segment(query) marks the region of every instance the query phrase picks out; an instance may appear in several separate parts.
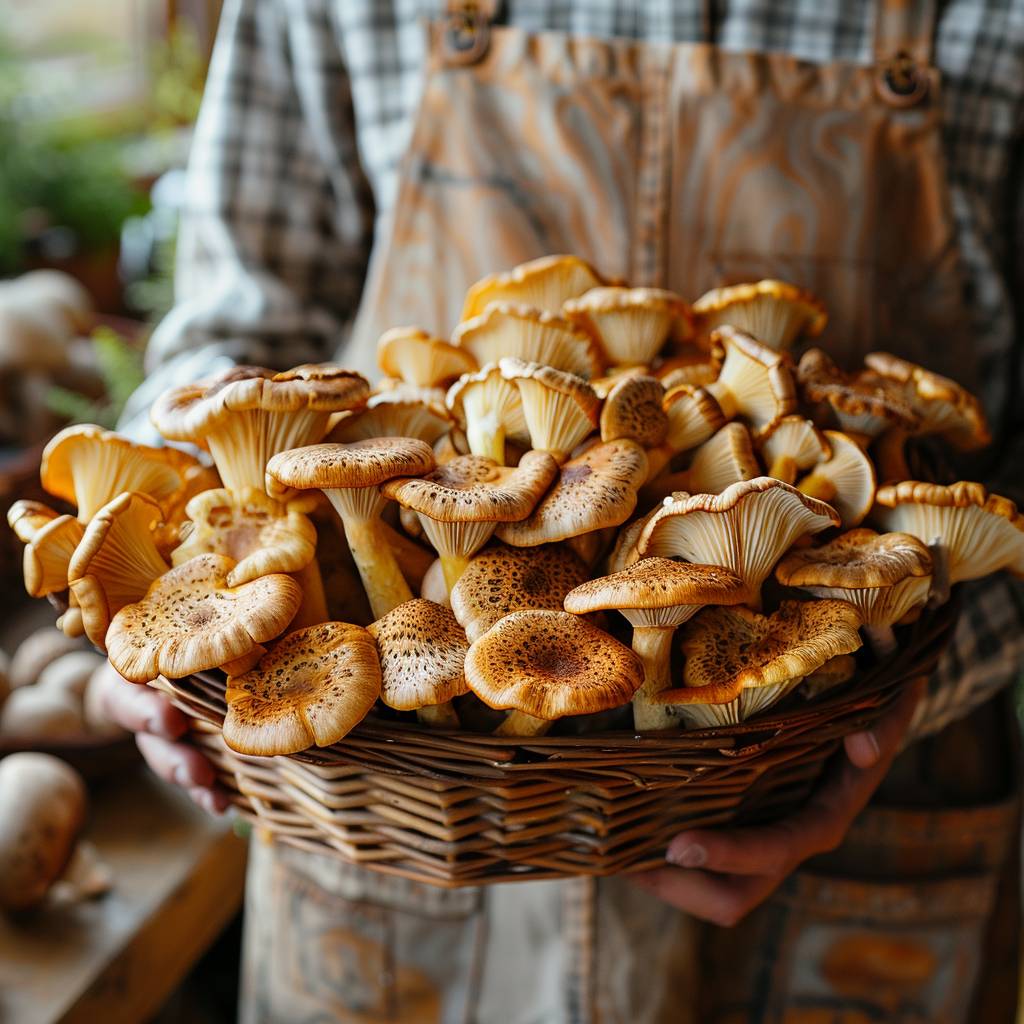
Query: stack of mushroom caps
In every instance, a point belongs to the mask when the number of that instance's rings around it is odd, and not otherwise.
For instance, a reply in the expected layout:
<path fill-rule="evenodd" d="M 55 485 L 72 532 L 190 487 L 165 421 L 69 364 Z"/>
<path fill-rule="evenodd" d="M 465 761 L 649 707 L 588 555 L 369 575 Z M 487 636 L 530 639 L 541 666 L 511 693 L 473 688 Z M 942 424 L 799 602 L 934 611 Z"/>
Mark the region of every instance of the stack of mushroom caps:
<path fill-rule="evenodd" d="M 72 612 L 126 676 L 140 682 L 220 667 L 228 673 L 225 740 L 243 753 L 282 753 L 334 742 L 380 705 L 436 728 L 466 728 L 475 701 L 505 713 L 499 732 L 535 736 L 567 717 L 581 730 L 632 725 L 641 730 L 737 722 L 781 700 L 804 680 L 812 692 L 849 678 L 862 627 L 877 652 L 892 650 L 894 627 L 947 595 L 949 583 L 1003 568 L 1024 572 L 1024 526 L 1012 503 L 969 483 L 942 488 L 905 479 L 905 449 L 923 434 L 969 450 L 988 436 L 977 401 L 950 381 L 880 353 L 861 369 L 841 370 L 815 348 L 796 361 L 789 352 L 825 329 L 826 311 L 811 294 L 777 280 L 717 289 L 690 305 L 674 293 L 609 281 L 583 260 L 563 255 L 536 260 L 474 284 L 450 340 L 415 326 L 394 328 L 379 340 L 379 388 L 335 366 L 303 367 L 284 373 L 244 367 L 207 382 L 173 389 L 156 404 L 152 418 L 167 438 L 207 449 L 220 476 L 179 451 L 123 448 L 162 472 L 114 481 L 83 502 L 77 482 L 58 488 L 54 452 L 43 472 L 55 494 L 80 506 L 78 517 L 27 504 L 11 511 L 12 524 L 26 542 L 26 577 L 36 595 L 71 587 Z M 350 556 L 350 589 L 364 589 L 371 618 L 339 612 L 319 584 L 326 529 L 343 534 Z"/>

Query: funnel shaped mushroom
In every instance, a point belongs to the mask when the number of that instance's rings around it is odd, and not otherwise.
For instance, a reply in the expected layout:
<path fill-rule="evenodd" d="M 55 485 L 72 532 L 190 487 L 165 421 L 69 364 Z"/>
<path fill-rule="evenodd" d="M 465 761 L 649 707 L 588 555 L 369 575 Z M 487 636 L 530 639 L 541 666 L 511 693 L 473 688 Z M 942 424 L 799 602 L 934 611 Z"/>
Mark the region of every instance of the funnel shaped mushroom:
<path fill-rule="evenodd" d="M 932 559 L 926 546 L 915 537 L 902 533 L 878 534 L 871 530 L 856 528 L 817 548 L 807 548 L 792 552 L 782 559 L 775 571 L 776 579 L 784 585 L 803 589 L 817 597 L 845 600 L 858 609 L 866 635 L 878 655 L 889 655 L 897 648 L 891 627 L 914 608 L 925 605 L 931 584 Z"/>
<path fill-rule="evenodd" d="M 382 679 L 381 698 L 386 705 L 401 711 L 416 711 L 420 721 L 435 727 L 458 729 L 460 722 L 450 701 L 468 692 L 463 666 L 469 645 L 464 631 L 449 608 L 421 598 L 401 604 L 367 628 L 376 643 L 380 659 Z"/>
<path fill-rule="evenodd" d="M 824 304 L 810 292 L 779 280 L 764 280 L 754 283 L 745 283 L 711 290 L 700 297 L 692 308 L 700 332 L 705 337 L 718 327 L 729 325 L 747 332 L 767 347 L 777 351 L 788 350 L 799 337 L 817 337 L 824 330 L 828 318 Z"/>
<path fill-rule="evenodd" d="M 298 752 L 314 745 L 321 747 L 337 742 L 359 724 L 373 706 L 381 690 L 380 666 L 372 637 L 362 627 L 338 622 L 326 622 L 287 634 L 252 670 L 227 679 L 226 695 L 227 710 L 223 725 L 223 738 L 230 748 L 242 754 L 265 756 L 283 755 Z"/>
<path fill-rule="evenodd" d="M 765 617 L 741 606 L 706 608 L 687 625 L 682 644 L 685 659 L 683 687 L 660 692 L 654 700 L 678 712 L 687 723 L 700 729 L 738 723 L 768 708 L 790 692 L 804 678 L 835 657 L 853 652 L 861 647 L 858 612 L 844 601 L 825 600 L 808 602 L 784 601 L 776 613 Z"/>
<path fill-rule="evenodd" d="M 509 271 L 488 276 L 476 282 L 467 292 L 462 313 L 462 321 L 478 316 L 493 302 L 510 302 L 522 304 L 553 313 L 559 313 L 566 301 L 605 283 L 602 277 L 590 264 L 576 256 L 564 255 L 551 255 L 532 260 L 518 265 Z"/>
<path fill-rule="evenodd" d="M 663 404 L 668 420 L 668 430 L 664 443 L 648 452 L 648 480 L 652 480 L 661 473 L 673 456 L 693 449 L 707 441 L 726 423 L 727 419 L 715 398 L 703 388 L 680 384 L 666 393 Z"/>
<path fill-rule="evenodd" d="M 67 590 L 68 585 L 68 567 L 73 554 L 84 534 L 84 527 L 81 521 L 70 515 L 62 515 L 41 526 L 26 544 L 23 554 L 23 573 L 26 590 L 32 597 L 42 597 Z"/>
<path fill-rule="evenodd" d="M 776 563 L 799 536 L 839 525 L 839 516 L 830 506 L 802 494 L 792 487 L 767 476 L 731 485 L 719 495 L 700 494 L 666 500 L 644 527 L 637 544 L 637 552 L 642 556 L 678 557 L 699 564 L 724 566 L 739 575 L 748 586 L 752 600 L 757 600 L 762 584 Z"/>
<path fill-rule="evenodd" d="M 485 549 L 472 558 L 451 593 L 451 609 L 470 642 L 474 642 L 495 623 L 514 611 L 533 609 L 562 610 L 565 595 L 588 579 L 587 568 L 573 552 L 562 546 L 552 544 L 534 548 L 518 548 L 499 545 Z"/>
<path fill-rule="evenodd" d="M 326 433 L 333 413 L 363 406 L 370 391 L 366 380 L 360 375 L 328 365 L 308 365 L 280 373 L 264 368 L 239 366 L 210 381 L 170 389 L 159 398 L 151 410 L 152 423 L 167 439 L 200 443 L 207 445 L 226 488 L 240 493 L 264 487 L 266 466 L 274 454 L 320 441 Z"/>
<path fill-rule="evenodd" d="M 161 520 L 161 510 L 157 502 L 143 494 L 125 493 L 103 507 L 91 521 L 68 566 L 67 579 L 80 611 L 85 634 L 94 645 L 103 650 L 107 631 L 114 615 L 124 606 L 141 600 L 155 579 L 170 568 L 157 547 L 154 530 Z"/>
<path fill-rule="evenodd" d="M 378 364 L 384 374 L 419 387 L 434 387 L 445 386 L 463 374 L 473 372 L 478 365 L 470 353 L 415 327 L 397 327 L 387 331 L 380 337 L 377 347 Z"/>
<path fill-rule="evenodd" d="M 664 406 L 665 390 L 657 379 L 647 376 L 622 376 L 612 387 L 606 396 L 600 415 L 600 428 L 601 440 L 606 442 L 621 439 L 630 439 L 647 448 L 657 447 L 666 441 L 669 429 L 669 418 Z"/>
<path fill-rule="evenodd" d="M 402 574 L 383 529 L 380 516 L 386 503 L 379 490 L 380 485 L 394 478 L 429 472 L 435 466 L 432 450 L 425 442 L 410 438 L 379 438 L 348 444 L 320 444 L 280 453 L 272 458 L 267 467 L 268 489 L 272 494 L 293 489 L 319 489 L 326 495 L 341 519 L 349 546 L 375 616 L 379 618 L 398 605 L 412 599 L 412 594 Z"/>
<path fill-rule="evenodd" d="M 624 439 L 595 445 L 562 466 L 555 484 L 529 516 L 519 521 L 503 523 L 497 527 L 497 536 L 506 543 L 519 547 L 527 547 L 564 540 L 618 525 L 626 521 L 636 506 L 637 490 L 645 478 L 647 463 L 643 449 L 634 441 Z"/>
<path fill-rule="evenodd" d="M 43 451 L 40 474 L 43 488 L 48 492 L 76 506 L 78 518 L 84 525 L 89 522 L 98 510 L 120 494 L 132 491 L 147 494 L 163 506 L 173 501 L 185 485 L 188 471 L 200 465 L 195 459 L 173 448 L 154 448 L 137 444 L 113 432 L 90 424 L 65 428 L 52 438 Z"/>
<path fill-rule="evenodd" d="M 106 636 L 108 659 L 121 675 L 132 682 L 145 683 L 161 675 L 174 679 L 211 669 L 249 654 L 255 646 L 279 636 L 292 620 L 302 601 L 302 589 L 289 575 L 271 574 L 233 589 L 226 581 L 235 563 L 225 555 L 202 555 L 156 578 L 141 601 L 127 605 L 115 615 Z"/>
<path fill-rule="evenodd" d="M 502 619 L 472 644 L 466 657 L 465 670 L 468 687 L 491 708 L 513 711 L 497 731 L 501 735 L 539 735 L 548 729 L 552 720 L 569 715 L 591 714 L 627 704 L 643 681 L 643 665 L 635 653 L 601 630 L 564 611 L 528 610 L 514 612 Z"/>
<path fill-rule="evenodd" d="M 856 526 L 866 517 L 874 502 L 876 486 L 874 466 L 865 452 L 853 439 L 839 431 L 826 431 L 825 436 L 831 449 L 831 456 L 817 463 L 811 472 L 800 480 L 797 485 L 800 491 L 832 505 L 839 513 L 845 528 Z"/>
<path fill-rule="evenodd" d="M 1010 499 L 988 493 L 981 484 L 961 481 L 947 487 L 929 483 L 905 481 L 898 484 L 879 488 L 872 519 L 886 530 L 909 533 L 929 546 L 934 552 L 938 546 L 946 563 L 949 584 L 982 577 L 1006 568 L 1017 576 L 1024 576 L 1024 518 Z"/>
<path fill-rule="evenodd" d="M 460 428 L 464 430 L 471 454 L 489 457 L 502 466 L 506 463 L 506 438 L 524 449 L 530 446 L 530 436 L 524 416 L 520 393 L 514 382 L 506 379 L 496 363 L 491 363 L 475 373 L 465 375 L 449 388 L 445 401 Z"/>
<path fill-rule="evenodd" d="M 595 344 L 589 335 L 558 315 L 531 307 L 500 302 L 489 305 L 484 313 L 461 323 L 453 334 L 453 344 L 471 353 L 480 367 L 507 357 L 514 357 L 526 362 L 534 362 L 587 379 L 600 373 L 600 362 Z"/>
<path fill-rule="evenodd" d="M 26 500 L 17 500 L 9 509 L 7 515 L 8 524 L 19 540 L 26 544 L 32 541 L 40 529 L 59 517 L 60 513 L 41 502 Z"/>
<path fill-rule="evenodd" d="M 744 581 L 734 573 L 716 566 L 685 564 L 661 558 L 644 558 L 626 569 L 606 577 L 585 582 L 566 596 L 564 607 L 569 613 L 582 614 L 603 610 L 618 610 L 634 628 L 633 648 L 644 664 L 644 684 L 633 698 L 634 722 L 637 730 L 652 730 L 670 727 L 674 721 L 664 706 L 652 702 L 653 696 L 670 687 L 670 654 L 672 638 L 676 628 L 687 621 L 706 605 L 729 605 L 745 602 L 750 596 Z"/>
<path fill-rule="evenodd" d="M 237 563 L 227 578 L 229 586 L 237 586 L 270 573 L 297 573 L 309 566 L 314 559 L 317 539 L 313 522 L 293 504 L 284 505 L 272 499 L 262 490 L 250 489 L 243 494 L 235 494 L 224 487 L 200 493 L 189 502 L 186 511 L 188 521 L 182 533 L 183 541 L 172 553 L 172 563 L 177 566 L 201 554 L 210 553 L 226 555 Z"/>
<path fill-rule="evenodd" d="M 522 410 L 533 449 L 548 452 L 560 462 L 597 427 L 601 403 L 592 388 L 578 376 L 536 363 L 526 363 L 519 359 L 502 358 L 499 365 L 503 376 L 518 387 L 522 403 Z"/>
<path fill-rule="evenodd" d="M 370 397 L 365 409 L 342 414 L 324 439 L 325 443 L 351 443 L 383 437 L 408 437 L 418 439 L 432 445 L 448 432 L 452 425 L 451 417 L 443 406 L 433 401 L 427 401 L 402 393 L 384 392 Z"/>
<path fill-rule="evenodd" d="M 591 289 L 578 298 L 570 299 L 563 304 L 562 313 L 567 319 L 592 335 L 600 345 L 607 363 L 613 366 L 647 365 L 652 363 L 669 338 L 684 342 L 692 333 L 690 309 L 684 300 L 673 292 L 653 288 L 600 287 Z"/>
<path fill-rule="evenodd" d="M 767 475 L 794 485 L 798 475 L 811 469 L 819 463 L 830 458 L 832 454 L 831 448 L 826 438 L 813 422 L 798 415 L 789 415 L 780 419 L 765 429 L 758 437 L 758 445 L 761 455 L 768 470 Z"/>

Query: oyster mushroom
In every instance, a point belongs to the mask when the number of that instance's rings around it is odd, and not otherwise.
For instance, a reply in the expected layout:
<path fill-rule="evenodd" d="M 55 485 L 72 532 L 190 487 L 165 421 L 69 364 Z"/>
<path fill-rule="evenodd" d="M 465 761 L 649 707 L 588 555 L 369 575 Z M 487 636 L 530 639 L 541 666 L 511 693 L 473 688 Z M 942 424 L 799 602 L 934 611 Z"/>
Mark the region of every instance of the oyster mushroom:
<path fill-rule="evenodd" d="M 763 616 L 741 606 L 707 608 L 687 624 L 681 645 L 685 657 L 683 687 L 661 691 L 653 700 L 679 713 L 689 725 L 702 728 L 738 723 L 770 707 L 831 659 L 857 650 L 861 645 L 858 612 L 844 601 L 823 600 L 806 602 L 786 601 L 771 616 Z"/>
<path fill-rule="evenodd" d="M 545 733 L 553 720 L 570 715 L 590 714 L 627 704 L 643 681 L 643 665 L 636 654 L 603 631 L 564 611 L 527 610 L 514 612 L 500 620 L 472 644 L 466 656 L 465 671 L 468 686 L 488 707 L 512 711 L 496 732 L 508 736 L 531 736 Z"/>
<path fill-rule="evenodd" d="M 654 448 L 664 443 L 669 432 L 669 417 L 664 408 L 665 390 L 659 381 L 653 377 L 639 376 L 624 376 L 613 385 L 605 398 L 599 419 L 601 440 L 606 442 L 622 439 L 631 439 L 646 448 Z"/>
<path fill-rule="evenodd" d="M 839 512 L 844 528 L 850 528 L 862 522 L 872 507 L 875 498 L 876 482 L 874 466 L 865 452 L 852 438 L 838 431 L 825 431 L 825 437 L 831 449 L 831 456 L 815 464 L 811 472 L 797 482 L 798 489 L 802 492 L 832 505 Z"/>
<path fill-rule="evenodd" d="M 274 573 L 232 589 L 226 581 L 235 563 L 225 555 L 206 554 L 174 568 L 155 580 L 141 601 L 124 606 L 114 617 L 106 636 L 108 658 L 116 670 L 131 682 L 146 683 L 160 676 L 179 678 L 223 665 L 251 653 L 255 646 L 279 636 L 292 620 L 302 601 L 302 589 L 290 576 Z"/>
<path fill-rule="evenodd" d="M 658 476 L 675 455 L 694 449 L 709 439 L 726 423 L 727 419 L 715 398 L 705 388 L 679 385 L 666 393 L 663 404 L 668 420 L 668 430 L 665 441 L 657 447 L 648 450 L 648 481 Z"/>
<path fill-rule="evenodd" d="M 41 502 L 26 500 L 17 500 L 9 509 L 7 515 L 8 524 L 19 540 L 26 544 L 31 542 L 39 531 L 55 519 L 59 517 L 60 513 Z"/>
<path fill-rule="evenodd" d="M 432 445 L 447 434 L 452 425 L 451 417 L 442 404 L 410 396 L 399 395 L 396 399 L 389 392 L 370 396 L 365 409 L 341 414 L 324 439 L 324 443 L 351 443 L 383 437 L 412 437 Z"/>
<path fill-rule="evenodd" d="M 553 313 L 559 313 L 566 301 L 605 283 L 604 279 L 590 264 L 576 256 L 566 255 L 550 255 L 520 264 L 508 271 L 488 276 L 476 282 L 467 292 L 461 317 L 463 321 L 482 314 L 491 303 L 498 302 L 520 303 Z"/>
<path fill-rule="evenodd" d="M 315 745 L 323 748 L 337 742 L 361 722 L 373 706 L 381 690 L 380 666 L 372 637 L 361 627 L 344 623 L 326 622 L 287 634 L 247 673 L 229 676 L 225 693 L 227 709 L 223 726 L 223 740 L 233 750 L 247 755 L 270 756 L 294 753 Z"/>
<path fill-rule="evenodd" d="M 832 451 L 827 439 L 811 420 L 798 415 L 787 415 L 769 426 L 758 436 L 757 445 L 768 471 L 767 475 L 794 485 L 799 474 L 810 470 L 819 463 L 830 458 Z"/>
<path fill-rule="evenodd" d="M 490 363 L 475 373 L 465 375 L 452 385 L 447 394 L 446 404 L 461 429 L 465 432 L 471 454 L 490 457 L 500 465 L 506 464 L 506 439 L 524 448 L 530 447 L 530 436 L 524 416 L 519 390 L 514 382 L 506 379 L 496 363 Z"/>
<path fill-rule="evenodd" d="M 793 551 L 783 558 L 775 570 L 775 577 L 783 585 L 803 589 L 817 597 L 843 600 L 853 605 L 861 616 L 864 631 L 878 656 L 889 655 L 897 649 L 892 627 L 914 608 L 923 607 L 927 601 L 932 580 L 932 559 L 926 546 L 916 538 L 904 533 L 879 534 L 867 529 L 855 529 L 839 536 L 825 545 Z"/>
<path fill-rule="evenodd" d="M 602 610 L 618 610 L 633 627 L 633 649 L 641 659 L 644 669 L 644 683 L 633 699 L 634 723 L 638 730 L 656 730 L 670 727 L 674 722 L 665 707 L 651 702 L 653 697 L 670 686 L 670 649 L 675 630 L 707 605 L 727 605 L 741 603 L 749 599 L 748 587 L 734 572 L 715 566 L 681 563 L 657 557 L 642 559 L 626 569 L 609 576 L 584 582 L 565 597 L 565 611 L 580 615 Z"/>
<path fill-rule="evenodd" d="M 61 515 L 38 529 L 23 550 L 23 576 L 26 590 L 32 597 L 42 597 L 64 591 L 68 588 L 68 567 L 75 550 L 83 537 L 85 529 L 81 521 L 72 515 Z"/>
<path fill-rule="evenodd" d="M 417 327 L 397 327 L 387 331 L 380 337 L 377 347 L 377 356 L 379 368 L 387 375 L 418 387 L 444 387 L 464 373 L 472 373 L 478 365 L 470 353 L 428 333 Z"/>

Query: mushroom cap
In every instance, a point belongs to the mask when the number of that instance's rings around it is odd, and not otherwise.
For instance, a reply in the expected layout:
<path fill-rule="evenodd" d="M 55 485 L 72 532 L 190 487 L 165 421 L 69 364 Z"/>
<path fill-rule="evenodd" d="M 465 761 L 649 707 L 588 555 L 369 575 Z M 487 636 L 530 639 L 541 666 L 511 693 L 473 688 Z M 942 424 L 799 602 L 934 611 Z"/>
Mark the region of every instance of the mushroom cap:
<path fill-rule="evenodd" d="M 905 481 L 882 487 L 877 492 L 873 520 L 886 530 L 909 533 L 929 545 L 938 541 L 948 554 L 950 583 L 979 578 L 1005 568 L 1018 576 L 1024 576 L 1024 518 L 1010 499 L 989 492 L 979 483 L 961 481 L 949 486 L 913 481 Z"/>
<path fill-rule="evenodd" d="M 706 387 L 717 400 L 730 419 L 729 407 L 735 407 L 735 413 L 748 421 L 755 431 L 759 432 L 781 417 L 794 411 L 797 403 L 796 388 L 790 357 L 762 344 L 748 333 L 727 324 L 715 329 L 712 340 L 721 342 L 725 348 L 725 358 L 716 381 Z"/>
<path fill-rule="evenodd" d="M 655 288 L 632 288 L 616 286 L 591 288 L 580 297 L 567 300 L 561 308 L 566 318 L 591 334 L 600 345 L 609 364 L 616 365 L 650 364 L 669 338 L 684 342 L 692 333 L 692 319 L 689 307 L 681 297 L 672 292 Z"/>
<path fill-rule="evenodd" d="M 609 710 L 627 703 L 643 682 L 643 668 L 639 656 L 603 631 L 564 611 L 543 610 L 516 611 L 498 621 L 470 647 L 465 664 L 466 679 L 471 690 L 485 703 L 494 709 L 514 709 L 544 720 Z"/>
<path fill-rule="evenodd" d="M 109 661 L 129 681 L 145 683 L 161 675 L 178 678 L 217 667 L 249 653 L 256 644 L 264 643 L 280 635 L 293 618 L 302 600 L 302 589 L 290 576 L 273 573 L 233 589 L 226 581 L 236 563 L 226 556 L 206 553 L 172 569 L 154 581 L 141 601 L 123 607 L 114 617 L 106 637 Z"/>
<path fill-rule="evenodd" d="M 60 513 L 41 502 L 21 499 L 13 503 L 9 509 L 7 515 L 8 524 L 19 540 L 25 543 L 31 542 L 41 528 L 59 517 Z"/>
<path fill-rule="evenodd" d="M 385 332 L 378 341 L 377 348 L 378 365 L 385 374 L 419 387 L 443 386 L 461 375 L 476 370 L 476 361 L 470 353 L 428 333 L 416 326 L 395 327 Z"/>
<path fill-rule="evenodd" d="M 339 741 L 367 715 L 381 692 L 381 672 L 373 640 L 364 628 L 346 623 L 326 622 L 289 633 L 264 656 L 256 667 L 239 676 L 228 676 L 226 694 L 227 711 L 223 726 L 223 738 L 230 748 L 243 754 L 268 756 L 290 754 L 315 745 L 322 747 Z"/>
<path fill-rule="evenodd" d="M 517 467 L 504 467 L 483 456 L 465 455 L 457 457 L 421 477 L 389 480 L 382 489 L 385 496 L 431 520 L 442 522 L 508 522 L 526 517 L 541 498 L 558 471 L 557 465 L 548 453 L 531 451 L 525 454 Z"/>
<path fill-rule="evenodd" d="M 453 334 L 453 344 L 471 353 L 480 367 L 505 357 L 515 357 L 528 362 L 535 362 L 588 379 L 601 373 L 599 354 L 591 336 L 555 313 L 543 311 L 537 308 L 504 302 L 489 304 L 483 313 L 461 323 Z"/>
<path fill-rule="evenodd" d="M 523 411 L 520 393 L 514 382 L 504 377 L 497 363 L 490 363 L 474 373 L 465 374 L 448 389 L 445 403 L 460 427 L 468 433 L 471 447 L 477 438 L 479 425 L 499 425 L 505 432 L 506 437 L 522 447 L 529 447 L 530 437 Z M 485 450 L 472 453 L 486 455 Z"/>
<path fill-rule="evenodd" d="M 296 413 L 303 411 L 330 413 L 361 406 L 369 394 L 369 383 L 361 375 L 330 364 L 307 364 L 279 373 L 267 368 L 239 365 L 208 381 L 172 388 L 158 398 L 151 409 L 151 421 L 163 436 L 171 440 L 197 441 L 233 414 L 257 410 L 270 413 Z"/>
<path fill-rule="evenodd" d="M 666 499 L 647 522 L 637 544 L 638 553 L 642 556 L 679 557 L 691 562 L 723 566 L 737 573 L 756 594 L 778 560 L 799 536 L 840 524 L 838 514 L 827 504 L 808 497 L 792 487 L 768 476 L 732 484 L 719 495 L 700 494 Z"/>
<path fill-rule="evenodd" d="M 370 625 L 367 630 L 376 642 L 380 660 L 382 678 L 381 699 L 387 705 L 402 712 L 445 703 L 468 692 L 464 672 L 464 664 L 469 645 L 466 635 L 451 609 L 425 599 L 420 598 L 404 602 Z"/>
<path fill-rule="evenodd" d="M 506 272 L 490 275 L 476 282 L 467 292 L 461 317 L 463 321 L 479 315 L 492 303 L 499 301 L 520 303 L 553 313 L 559 313 L 565 301 L 604 283 L 604 279 L 590 264 L 578 257 L 569 255 L 549 255 L 520 264 Z"/>
<path fill-rule="evenodd" d="M 714 289 L 705 293 L 694 303 L 693 312 L 699 328 L 704 335 L 725 324 L 744 330 L 768 347 L 778 351 L 789 349 L 799 336 L 815 337 L 821 334 L 828 321 L 825 305 L 812 293 L 783 281 L 766 279 L 755 283 L 745 283 Z"/>
<path fill-rule="evenodd" d="M 864 359 L 869 370 L 900 385 L 909 404 L 920 420 L 915 432 L 919 434 L 940 434 L 958 449 L 971 450 L 990 444 L 991 438 L 984 412 L 978 399 L 966 389 L 954 381 L 887 352 L 871 352 Z"/>
<path fill-rule="evenodd" d="M 636 507 L 637 492 L 647 473 L 647 459 L 643 449 L 634 441 L 622 439 L 590 446 L 580 455 L 562 465 L 555 484 L 529 515 L 521 520 L 502 524 L 496 531 L 499 539 L 518 547 L 526 547 L 563 540 L 596 530 L 619 525 L 627 520 Z"/>
<path fill-rule="evenodd" d="M 752 479 L 761 475 L 761 469 L 754 452 L 753 443 L 749 432 L 743 424 L 734 422 L 725 425 L 694 451 L 689 470 L 689 491 L 693 493 L 718 494 L 734 483 Z"/>
<path fill-rule="evenodd" d="M 707 440 L 726 423 L 726 418 L 720 405 L 713 395 L 704 388 L 687 385 L 678 385 L 666 393 L 663 403 L 669 422 L 666 443 L 673 452 L 680 453 L 694 448 Z"/>
<path fill-rule="evenodd" d="M 36 683 L 43 670 L 52 662 L 66 653 L 81 650 L 82 646 L 78 641 L 67 636 L 52 626 L 48 625 L 33 632 L 20 643 L 13 654 L 7 676 L 13 690 Z"/>
<path fill-rule="evenodd" d="M 800 680 L 836 656 L 852 653 L 863 645 L 858 631 L 861 621 L 855 607 L 843 601 L 825 600 L 817 601 L 784 601 L 773 615 L 763 616 L 741 606 L 706 608 L 686 625 L 681 646 L 685 657 L 683 687 L 664 691 L 650 698 L 657 703 L 675 706 L 739 703 L 733 710 L 739 719 L 746 718 L 786 695 Z"/>
<path fill-rule="evenodd" d="M 350 443 L 384 437 L 406 437 L 421 440 L 431 445 L 445 435 L 452 425 L 451 417 L 443 405 L 400 395 L 398 400 L 392 399 L 389 393 L 371 396 L 365 409 L 342 413 L 324 439 L 324 443 Z"/>
<path fill-rule="evenodd" d="M 643 558 L 625 569 L 602 578 L 589 580 L 579 585 L 566 596 L 564 606 L 566 611 L 577 614 L 613 609 L 622 612 L 632 625 L 673 628 L 707 605 L 728 605 L 746 602 L 751 596 L 744 581 L 733 572 L 718 566 L 684 563 L 662 558 Z"/>
<path fill-rule="evenodd" d="M 830 457 L 816 464 L 811 474 L 797 484 L 801 490 L 810 479 L 829 481 L 836 493 L 828 501 L 839 513 L 844 527 L 849 528 L 858 525 L 869 513 L 874 502 L 877 482 L 873 463 L 861 447 L 843 432 L 827 430 L 825 435 L 832 452 Z"/>
<path fill-rule="evenodd" d="M 285 493 L 290 489 L 318 489 L 323 490 L 374 487 L 394 478 L 429 473 L 435 465 L 432 447 L 419 439 L 400 437 L 381 437 L 345 444 L 317 444 L 278 453 L 267 463 L 267 491 L 272 495 Z"/>
<path fill-rule="evenodd" d="M 856 672 L 856 659 L 850 655 L 838 655 L 828 661 L 805 677 L 801 686 L 801 693 L 809 699 L 813 698 L 830 689 L 850 680 Z"/>
<path fill-rule="evenodd" d="M 657 379 L 649 376 L 627 376 L 623 375 L 608 391 L 600 416 L 601 440 L 606 442 L 625 438 L 633 440 L 645 447 L 656 447 L 666 440 L 669 428 L 669 419 L 663 405 L 666 391 Z"/>
<path fill-rule="evenodd" d="M 32 597 L 42 597 L 55 593 L 60 593 L 68 588 L 68 567 L 75 550 L 86 531 L 83 525 L 74 515 L 59 516 L 40 528 L 24 548 L 23 559 L 23 571 L 26 590 Z"/>
<path fill-rule="evenodd" d="M 203 492 L 192 499 L 187 506 L 188 521 L 181 544 L 171 553 L 172 564 L 179 565 L 200 554 L 211 553 L 226 555 L 237 563 L 227 578 L 229 586 L 237 586 L 264 575 L 277 572 L 286 573 L 299 572 L 311 563 L 315 557 L 317 534 L 312 521 L 298 509 L 277 502 L 262 491 L 250 489 L 240 496 L 222 487 Z"/>
<path fill-rule="evenodd" d="M 797 470 L 807 470 L 831 456 L 831 448 L 826 437 L 812 421 L 799 415 L 786 415 L 765 428 L 758 436 L 757 445 L 765 464 L 769 469 L 782 459 L 790 459 Z M 783 481 L 791 484 L 795 481 L 790 479 Z"/>
<path fill-rule="evenodd" d="M 464 628 L 469 641 L 473 642 L 499 620 L 514 611 L 533 609 L 561 610 L 566 595 L 589 577 L 588 569 L 569 548 L 553 544 L 532 548 L 520 548 L 498 545 L 483 550 L 473 558 L 452 590 L 450 600 L 455 617 Z"/>

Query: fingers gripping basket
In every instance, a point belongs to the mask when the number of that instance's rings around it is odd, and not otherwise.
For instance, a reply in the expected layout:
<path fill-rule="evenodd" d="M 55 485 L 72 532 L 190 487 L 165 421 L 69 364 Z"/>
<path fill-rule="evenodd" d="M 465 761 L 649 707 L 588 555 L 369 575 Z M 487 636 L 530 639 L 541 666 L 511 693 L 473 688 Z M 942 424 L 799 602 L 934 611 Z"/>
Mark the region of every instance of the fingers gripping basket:
<path fill-rule="evenodd" d="M 843 736 L 872 724 L 896 698 L 904 684 L 933 670 L 956 617 L 952 602 L 902 631 L 900 651 L 880 664 L 867 665 L 851 682 L 809 703 L 795 697 L 770 713 L 733 727 L 644 736 L 626 732 L 516 739 L 466 732 L 445 732 L 370 717 L 335 746 L 274 758 L 241 756 L 228 749 L 219 735 L 225 709 L 223 675 L 207 674 L 157 683 L 191 719 L 194 740 L 211 758 L 238 811 L 285 842 L 360 863 L 375 870 L 448 887 L 504 881 L 629 872 L 660 865 L 669 839 L 682 828 L 767 820 L 804 802 Z"/>

